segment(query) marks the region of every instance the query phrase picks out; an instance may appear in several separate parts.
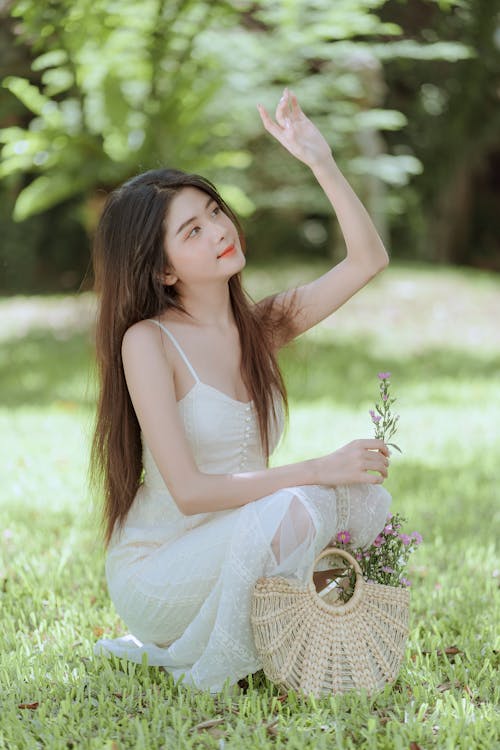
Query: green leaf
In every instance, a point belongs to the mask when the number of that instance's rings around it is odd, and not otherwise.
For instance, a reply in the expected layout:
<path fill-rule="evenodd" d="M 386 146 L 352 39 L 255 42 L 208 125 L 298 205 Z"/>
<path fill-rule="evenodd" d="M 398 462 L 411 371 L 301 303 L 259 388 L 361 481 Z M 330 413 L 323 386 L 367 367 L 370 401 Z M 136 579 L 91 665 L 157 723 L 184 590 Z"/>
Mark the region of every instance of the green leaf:
<path fill-rule="evenodd" d="M 38 88 L 25 79 L 17 76 L 9 76 L 3 80 L 3 86 L 16 96 L 32 113 L 39 115 L 44 115 L 50 107 L 57 105 L 48 98 L 41 94 Z"/>
<path fill-rule="evenodd" d="M 388 446 L 395 448 L 398 452 L 402 453 L 402 451 L 396 444 L 392 443 L 387 443 Z"/>
<path fill-rule="evenodd" d="M 68 59 L 68 55 L 65 50 L 59 49 L 61 50 L 52 50 L 38 56 L 32 63 L 31 67 L 33 71 L 38 71 L 53 67 L 57 67 L 66 63 Z"/>
<path fill-rule="evenodd" d="M 402 113 L 396 110 L 387 110 L 374 108 L 372 109 L 358 112 L 354 119 L 355 126 L 360 129 L 391 130 L 398 130 L 404 127 L 408 122 L 406 116 Z"/>
<path fill-rule="evenodd" d="M 218 185 L 220 192 L 223 198 L 236 213 L 244 217 L 250 216 L 255 210 L 256 206 L 251 200 L 238 186 L 231 184 Z"/>
<path fill-rule="evenodd" d="M 32 182 L 19 194 L 14 209 L 13 216 L 16 221 L 22 221 L 34 214 L 41 212 L 79 192 L 83 188 L 83 184 L 79 183 L 72 175 L 59 173 L 50 176 L 44 175 L 37 178 Z"/>
<path fill-rule="evenodd" d="M 24 129 L 16 126 L 13 126 L 0 129 L 0 143 L 14 143 L 18 141 L 22 141 L 26 137 L 26 133 Z"/>
<path fill-rule="evenodd" d="M 390 42 L 385 42 L 382 44 L 375 44 L 372 48 L 379 59 L 381 60 L 397 58 L 407 58 L 415 60 L 445 60 L 450 62 L 454 62 L 474 57 L 478 54 L 473 48 L 460 42 L 452 42 L 440 41 L 424 45 L 415 40 L 407 39 Z"/>
<path fill-rule="evenodd" d="M 350 167 L 353 171 L 359 174 L 370 174 L 378 177 L 389 184 L 398 185 L 406 185 L 408 181 L 408 175 L 413 174 L 420 174 L 423 170 L 421 162 L 414 156 L 407 154 L 400 155 L 380 154 L 376 158 L 358 157 L 351 160 Z"/>
<path fill-rule="evenodd" d="M 72 87 L 74 83 L 74 76 L 68 68 L 60 68 L 56 69 L 46 70 L 42 77 L 42 80 L 45 86 L 46 93 L 52 96 L 59 94 L 64 91 L 66 91 Z"/>

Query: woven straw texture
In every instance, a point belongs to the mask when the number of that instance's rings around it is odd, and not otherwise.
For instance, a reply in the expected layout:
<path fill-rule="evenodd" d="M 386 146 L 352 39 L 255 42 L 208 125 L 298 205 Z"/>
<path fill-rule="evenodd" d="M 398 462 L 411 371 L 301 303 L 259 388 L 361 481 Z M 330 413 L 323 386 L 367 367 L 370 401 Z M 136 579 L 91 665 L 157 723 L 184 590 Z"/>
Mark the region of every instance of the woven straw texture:
<path fill-rule="evenodd" d="M 403 659 L 408 633 L 409 607 L 409 589 L 365 582 L 359 564 L 347 551 L 329 547 L 317 557 L 313 569 L 321 558 L 330 555 L 345 558 L 356 570 L 356 586 L 351 599 L 345 603 L 329 604 L 320 597 L 311 578 L 306 588 L 298 588 L 282 577 L 259 578 L 253 591 L 251 619 L 256 649 L 266 675 L 270 680 L 287 688 L 318 696 L 327 693 L 340 693 L 363 688 L 371 692 L 396 679 Z"/>

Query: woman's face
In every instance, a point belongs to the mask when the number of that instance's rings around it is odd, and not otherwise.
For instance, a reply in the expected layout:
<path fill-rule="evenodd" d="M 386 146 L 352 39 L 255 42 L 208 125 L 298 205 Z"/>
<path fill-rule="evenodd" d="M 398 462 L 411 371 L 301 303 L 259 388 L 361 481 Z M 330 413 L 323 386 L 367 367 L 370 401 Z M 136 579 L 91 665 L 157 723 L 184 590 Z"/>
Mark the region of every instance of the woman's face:
<path fill-rule="evenodd" d="M 184 287 L 211 281 L 226 280 L 243 269 L 245 263 L 245 259 L 236 227 L 212 197 L 198 188 L 186 187 L 177 193 L 170 204 L 166 219 L 165 248 L 169 264 L 169 269 L 164 282 L 171 285 L 180 282 Z"/>

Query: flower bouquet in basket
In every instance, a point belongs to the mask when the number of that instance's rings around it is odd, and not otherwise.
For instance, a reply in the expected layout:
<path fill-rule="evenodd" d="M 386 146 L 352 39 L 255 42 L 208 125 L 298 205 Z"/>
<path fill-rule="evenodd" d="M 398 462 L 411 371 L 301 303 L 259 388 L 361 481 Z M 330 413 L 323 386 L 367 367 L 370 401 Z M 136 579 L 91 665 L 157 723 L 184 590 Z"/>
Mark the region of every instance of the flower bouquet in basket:
<path fill-rule="evenodd" d="M 402 526 L 406 519 L 398 514 L 389 513 L 384 528 L 368 548 L 353 547 L 350 542 L 350 535 L 348 530 L 339 532 L 336 536 L 338 547 L 351 553 L 359 563 L 362 571 L 363 577 L 368 583 L 379 583 L 387 585 L 407 587 L 411 586 L 410 580 L 404 575 L 409 557 L 422 541 L 422 536 L 414 530 L 410 535 L 401 532 Z M 349 600 L 354 590 L 355 578 L 355 571 L 348 570 L 335 579 L 330 581 L 329 585 L 320 593 L 328 601 L 332 601 L 332 590 L 335 590 L 336 598 L 340 601 L 345 602 Z"/>
<path fill-rule="evenodd" d="M 338 532 L 335 539 L 339 548 L 348 551 L 359 563 L 364 579 L 368 582 L 400 587 L 408 587 L 412 584 L 404 575 L 409 557 L 422 541 L 422 536 L 414 530 L 411 534 L 402 533 L 402 527 L 407 520 L 400 515 L 389 513 L 384 528 L 368 548 L 354 547 L 351 543 L 350 533 L 346 530 Z M 375 438 L 381 439 L 389 446 L 401 452 L 400 448 L 389 440 L 395 434 L 400 416 L 392 414 L 391 407 L 396 400 L 390 393 L 390 372 L 382 372 L 377 374 L 379 379 L 380 401 L 369 413 L 375 428 Z M 319 594 L 329 601 L 347 602 L 353 594 L 356 577 L 354 571 L 348 570 L 334 580 L 326 581 L 330 584 Z"/>

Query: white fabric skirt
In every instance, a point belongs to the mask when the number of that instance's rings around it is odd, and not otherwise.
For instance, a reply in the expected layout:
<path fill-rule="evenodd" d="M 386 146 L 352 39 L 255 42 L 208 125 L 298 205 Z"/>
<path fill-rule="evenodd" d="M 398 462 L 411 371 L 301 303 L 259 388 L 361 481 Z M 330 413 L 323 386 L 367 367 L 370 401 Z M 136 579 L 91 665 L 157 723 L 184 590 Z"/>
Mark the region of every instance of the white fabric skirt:
<path fill-rule="evenodd" d="M 145 546 L 142 554 L 139 544 L 118 544 L 107 554 L 106 573 L 111 597 L 119 614 L 132 634 L 112 640 L 102 639 L 96 644 L 95 653 L 113 654 L 140 663 L 146 653 L 149 665 L 163 667 L 177 679 L 184 677 L 184 683 L 215 693 L 219 692 L 228 679 L 230 685 L 261 667 L 254 645 L 250 621 L 251 599 L 254 585 L 258 577 L 280 575 L 295 579 L 298 585 L 305 585 L 310 580 L 316 556 L 340 530 L 348 530 L 355 546 L 368 546 L 384 527 L 391 500 L 389 493 L 381 486 L 364 484 L 333 488 L 312 486 L 286 488 L 236 509 L 211 514 L 204 522 L 164 545 Z"/>

